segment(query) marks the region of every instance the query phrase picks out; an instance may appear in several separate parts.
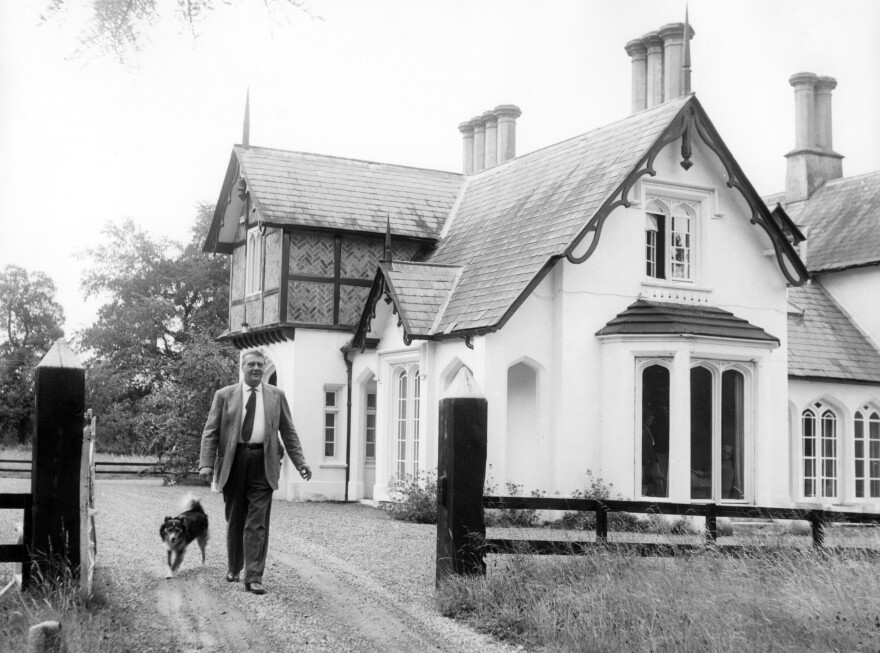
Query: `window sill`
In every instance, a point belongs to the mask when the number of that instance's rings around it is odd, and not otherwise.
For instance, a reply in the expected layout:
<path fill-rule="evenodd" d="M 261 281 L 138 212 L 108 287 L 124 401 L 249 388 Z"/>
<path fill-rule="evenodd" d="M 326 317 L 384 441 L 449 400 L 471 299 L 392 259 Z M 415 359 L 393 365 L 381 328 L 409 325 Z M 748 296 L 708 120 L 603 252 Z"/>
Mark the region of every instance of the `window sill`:
<path fill-rule="evenodd" d="M 699 286 L 691 282 L 676 282 L 646 278 L 642 282 L 643 290 L 640 294 L 640 298 L 651 301 L 661 301 L 681 303 L 708 304 L 712 289 L 704 286 Z"/>
<path fill-rule="evenodd" d="M 348 466 L 344 463 L 328 462 L 318 464 L 319 468 L 334 469 L 344 469 Z"/>

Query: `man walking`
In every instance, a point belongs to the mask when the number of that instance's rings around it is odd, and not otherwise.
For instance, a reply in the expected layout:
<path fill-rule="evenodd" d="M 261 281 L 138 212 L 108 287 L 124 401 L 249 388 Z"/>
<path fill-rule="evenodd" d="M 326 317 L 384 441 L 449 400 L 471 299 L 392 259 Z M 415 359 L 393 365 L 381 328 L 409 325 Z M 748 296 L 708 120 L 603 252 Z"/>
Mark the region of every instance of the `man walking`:
<path fill-rule="evenodd" d="M 223 493 L 227 526 L 228 582 L 237 582 L 243 568 L 246 592 L 265 594 L 262 580 L 268 544 L 270 512 L 273 491 L 277 489 L 283 452 L 276 434 L 280 433 L 284 448 L 303 478 L 308 481 L 313 475 L 305 461 L 286 398 L 281 390 L 262 383 L 265 361 L 265 355 L 258 350 L 245 353 L 241 365 L 244 382 L 220 388 L 215 394 L 202 436 L 200 459 L 200 477 L 207 483 L 212 478 Z"/>

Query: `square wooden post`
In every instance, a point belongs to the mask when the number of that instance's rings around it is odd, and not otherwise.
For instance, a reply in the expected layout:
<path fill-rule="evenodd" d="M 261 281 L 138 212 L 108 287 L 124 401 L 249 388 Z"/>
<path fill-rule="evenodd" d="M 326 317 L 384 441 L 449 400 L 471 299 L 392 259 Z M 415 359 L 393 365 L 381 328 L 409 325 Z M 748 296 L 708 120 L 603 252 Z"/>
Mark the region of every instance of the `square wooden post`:
<path fill-rule="evenodd" d="M 51 577 L 60 571 L 55 565 L 66 566 L 76 575 L 80 562 L 80 472 L 82 457 L 83 430 L 82 426 L 85 398 L 84 369 L 65 341 L 59 339 L 35 369 L 35 428 L 33 442 L 31 483 L 33 524 L 30 551 L 32 559 L 47 577 Z"/>
<path fill-rule="evenodd" d="M 477 387 L 469 370 L 462 368 L 440 401 L 439 420 L 437 548 L 436 559 L 436 582 L 451 574 L 485 574 L 485 562 L 482 548 L 485 538 L 485 527 L 483 501 L 487 453 L 487 402 Z"/>

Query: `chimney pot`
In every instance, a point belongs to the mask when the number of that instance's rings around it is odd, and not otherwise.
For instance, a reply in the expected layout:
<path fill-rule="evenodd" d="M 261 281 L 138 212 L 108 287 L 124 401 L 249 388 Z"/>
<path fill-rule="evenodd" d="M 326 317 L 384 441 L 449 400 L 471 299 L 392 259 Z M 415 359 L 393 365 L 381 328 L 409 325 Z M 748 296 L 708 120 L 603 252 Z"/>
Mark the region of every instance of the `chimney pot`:
<path fill-rule="evenodd" d="M 508 104 L 495 106 L 494 112 L 497 117 L 498 132 L 497 163 L 502 163 L 516 157 L 516 119 L 521 116 L 522 112 L 516 105 Z"/>
<path fill-rule="evenodd" d="M 474 134 L 473 125 L 469 120 L 459 124 L 458 128 L 463 136 L 463 173 L 467 175 L 473 173 Z"/>
<path fill-rule="evenodd" d="M 664 88 L 663 78 L 664 70 L 664 43 L 658 32 L 648 32 L 642 39 L 646 47 L 647 52 L 646 75 L 646 104 L 648 108 L 661 104 L 664 100 L 663 96 Z"/>
<path fill-rule="evenodd" d="M 487 111 L 481 116 L 485 129 L 485 151 L 484 162 L 485 168 L 494 167 L 497 162 L 497 126 L 498 122 L 496 114 L 491 111 Z"/>
<path fill-rule="evenodd" d="M 671 23 L 660 28 L 659 33 L 664 45 L 664 93 L 663 101 L 669 101 L 683 94 L 684 33 L 685 23 Z M 689 36 L 693 37 L 694 31 L 688 26 Z"/>
<path fill-rule="evenodd" d="M 646 46 L 642 39 L 635 39 L 630 41 L 625 45 L 625 49 L 632 61 L 632 113 L 638 112 L 646 108 L 647 58 L 647 51 Z"/>
<path fill-rule="evenodd" d="M 817 78 L 814 92 L 815 96 L 815 143 L 818 148 L 825 150 L 832 150 L 832 118 L 831 93 L 837 87 L 837 82 L 833 77 L 821 76 Z"/>
<path fill-rule="evenodd" d="M 485 127 L 481 116 L 476 116 L 469 121 L 473 124 L 474 135 L 473 146 L 474 150 L 473 161 L 473 173 L 481 172 L 485 167 Z"/>

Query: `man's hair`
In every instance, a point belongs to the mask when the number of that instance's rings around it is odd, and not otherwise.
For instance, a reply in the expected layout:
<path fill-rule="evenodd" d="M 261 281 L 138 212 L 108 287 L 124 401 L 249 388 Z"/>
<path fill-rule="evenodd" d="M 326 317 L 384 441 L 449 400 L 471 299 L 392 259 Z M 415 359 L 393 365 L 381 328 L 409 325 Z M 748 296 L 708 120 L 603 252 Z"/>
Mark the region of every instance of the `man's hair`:
<path fill-rule="evenodd" d="M 268 359 L 264 352 L 260 349 L 256 349 L 245 352 L 242 356 L 241 364 L 243 365 L 245 361 L 248 356 L 252 356 L 261 358 L 264 362 Z"/>

